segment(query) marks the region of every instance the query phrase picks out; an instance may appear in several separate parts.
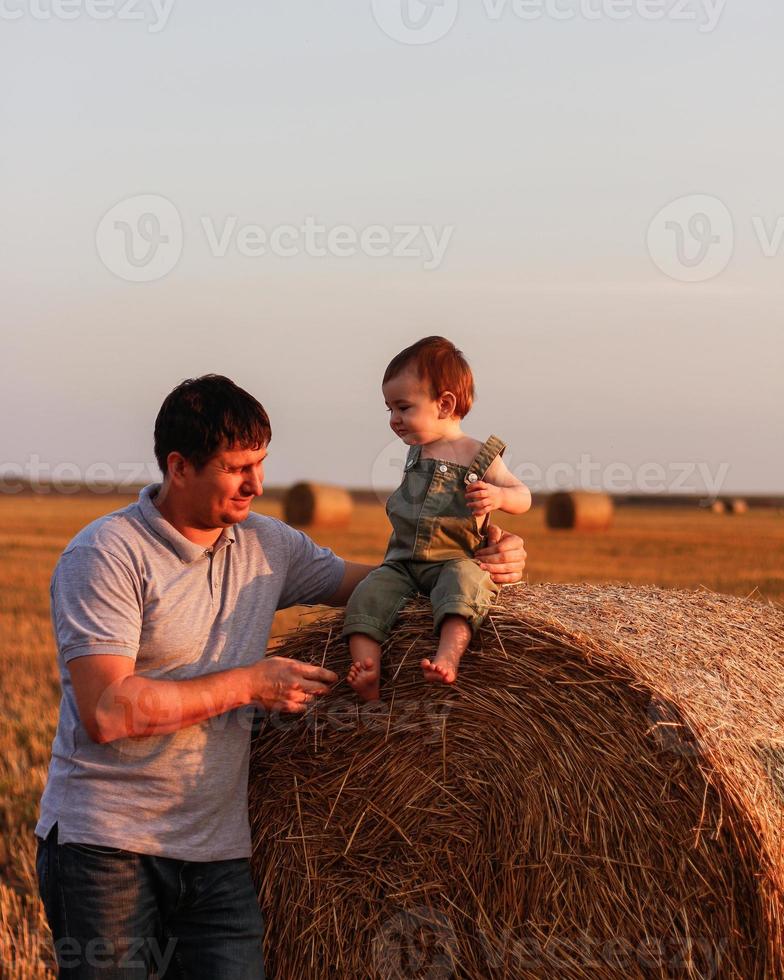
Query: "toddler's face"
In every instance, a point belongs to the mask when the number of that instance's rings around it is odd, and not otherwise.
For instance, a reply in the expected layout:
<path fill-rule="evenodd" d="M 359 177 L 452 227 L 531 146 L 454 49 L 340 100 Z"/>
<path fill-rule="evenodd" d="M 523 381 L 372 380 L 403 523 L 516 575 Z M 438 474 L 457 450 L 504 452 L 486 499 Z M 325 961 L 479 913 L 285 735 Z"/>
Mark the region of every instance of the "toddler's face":
<path fill-rule="evenodd" d="M 382 390 L 387 407 L 390 413 L 390 428 L 408 445 L 417 445 L 432 442 L 441 437 L 447 420 L 439 418 L 439 403 L 431 397 L 429 386 L 412 371 L 405 371 L 382 385 Z"/>

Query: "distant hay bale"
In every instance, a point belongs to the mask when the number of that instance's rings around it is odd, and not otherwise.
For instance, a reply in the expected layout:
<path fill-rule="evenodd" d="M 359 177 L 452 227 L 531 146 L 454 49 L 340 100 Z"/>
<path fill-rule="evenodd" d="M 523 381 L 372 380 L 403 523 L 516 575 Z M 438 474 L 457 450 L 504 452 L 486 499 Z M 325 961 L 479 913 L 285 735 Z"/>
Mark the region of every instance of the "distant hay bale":
<path fill-rule="evenodd" d="M 549 528 L 584 530 L 605 530 L 611 525 L 613 514 L 613 501 L 607 494 L 585 491 L 551 493 L 547 501 L 546 522 Z"/>
<path fill-rule="evenodd" d="M 676 592 L 649 588 L 548 585 L 507 588 L 463 662 L 455 687 L 425 685 L 417 662 L 434 651 L 430 606 L 421 599 L 406 606 L 385 649 L 383 703 L 361 708 L 343 682 L 305 718 L 268 719 L 253 742 L 250 799 L 254 867 L 267 924 L 266 963 L 275 980 L 443 978 L 726 978 L 780 980 L 784 975 L 784 711 L 784 609 L 708 592 Z M 280 652 L 346 673 L 347 651 L 340 637 L 341 612 L 294 632 Z"/>
<path fill-rule="evenodd" d="M 345 488 L 330 485 L 307 482 L 301 482 L 292 486 L 287 492 L 284 499 L 284 518 L 287 523 L 296 526 L 334 527 L 333 528 L 345 527 L 349 524 L 353 508 L 352 498 Z"/>
<path fill-rule="evenodd" d="M 724 500 L 717 499 L 712 502 L 711 507 L 712 513 L 722 515 L 727 512 L 727 506 Z"/>
<path fill-rule="evenodd" d="M 746 500 L 741 498 L 735 498 L 728 502 L 728 513 L 738 516 L 746 514 L 748 511 L 748 504 Z"/>

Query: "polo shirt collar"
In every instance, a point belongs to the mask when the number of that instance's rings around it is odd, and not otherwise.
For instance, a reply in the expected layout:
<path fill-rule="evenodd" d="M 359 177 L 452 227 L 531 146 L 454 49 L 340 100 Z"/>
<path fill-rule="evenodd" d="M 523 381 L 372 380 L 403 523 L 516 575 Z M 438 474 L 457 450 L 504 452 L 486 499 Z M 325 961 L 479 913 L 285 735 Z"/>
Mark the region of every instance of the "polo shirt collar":
<path fill-rule="evenodd" d="M 154 504 L 153 499 L 160 490 L 162 484 L 150 484 L 140 491 L 138 504 L 142 515 L 145 521 L 157 535 L 172 545 L 179 558 L 185 563 L 190 563 L 204 556 L 206 550 L 205 546 L 190 541 L 186 538 L 171 524 L 166 520 Z M 235 531 L 233 527 L 223 528 L 221 535 L 213 547 L 214 552 L 235 541 Z"/>

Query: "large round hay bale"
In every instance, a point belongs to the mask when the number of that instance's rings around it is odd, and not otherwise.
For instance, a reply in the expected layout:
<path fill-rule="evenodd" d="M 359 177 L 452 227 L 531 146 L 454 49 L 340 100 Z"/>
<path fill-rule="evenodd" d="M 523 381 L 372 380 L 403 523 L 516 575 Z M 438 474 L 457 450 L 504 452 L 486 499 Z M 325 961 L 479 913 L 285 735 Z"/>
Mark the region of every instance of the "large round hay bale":
<path fill-rule="evenodd" d="M 784 871 L 784 711 L 784 611 L 777 607 L 705 592 L 675 592 L 649 588 L 550 585 L 505 589 L 452 687 L 425 685 L 417 662 L 434 651 L 430 608 L 422 599 L 408 605 L 385 649 L 383 702 L 362 708 L 343 682 L 305 718 L 267 719 L 254 741 L 251 760 L 250 803 L 255 869 L 267 925 L 266 963 L 276 980 L 440 977 L 483 978 L 782 978 Z M 341 612 L 293 633 L 281 653 L 327 666 L 345 677 L 347 653 L 340 635 Z"/>
<path fill-rule="evenodd" d="M 550 495 L 547 502 L 546 521 L 548 527 L 559 529 L 592 530 L 605 530 L 611 525 L 613 514 L 613 501 L 607 494 L 585 491 L 574 491 L 570 492 L 558 492 Z"/>
<path fill-rule="evenodd" d="M 287 523 L 296 526 L 345 527 L 349 524 L 353 508 L 352 498 L 348 491 L 342 487 L 308 482 L 300 482 L 289 488 L 284 499 L 284 518 Z"/>
<path fill-rule="evenodd" d="M 742 498 L 734 498 L 729 502 L 728 509 L 728 513 L 738 516 L 746 514 L 748 511 L 748 504 L 746 500 Z"/>
<path fill-rule="evenodd" d="M 712 502 L 711 506 L 711 510 L 713 514 L 723 515 L 727 513 L 727 505 L 725 501 L 717 499 Z"/>

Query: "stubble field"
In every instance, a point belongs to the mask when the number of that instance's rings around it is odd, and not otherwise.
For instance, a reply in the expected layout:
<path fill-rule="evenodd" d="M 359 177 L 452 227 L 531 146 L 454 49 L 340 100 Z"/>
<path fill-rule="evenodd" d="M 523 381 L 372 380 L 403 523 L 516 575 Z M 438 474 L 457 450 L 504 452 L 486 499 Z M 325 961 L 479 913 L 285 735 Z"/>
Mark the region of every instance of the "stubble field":
<path fill-rule="evenodd" d="M 53 976 L 46 928 L 35 887 L 33 830 L 56 722 L 59 690 L 48 604 L 48 584 L 51 571 L 64 545 L 81 527 L 103 514 L 128 504 L 132 498 L 94 494 L 73 496 L 37 495 L 0 498 L 0 836 L 0 976 L 25 980 Z M 703 588 L 784 604 L 784 512 L 756 509 L 743 516 L 718 516 L 697 508 L 619 508 L 612 529 L 602 534 L 547 530 L 540 508 L 521 518 L 501 517 L 499 524 L 524 536 L 529 556 L 526 577 L 528 582 L 626 582 L 682 588 Z M 349 559 L 374 562 L 381 559 L 389 530 L 382 505 L 358 504 L 348 530 L 310 530 L 315 540 Z M 278 616 L 276 634 L 296 625 L 298 610 Z M 261 499 L 255 509 L 279 517 L 281 505 Z"/>

